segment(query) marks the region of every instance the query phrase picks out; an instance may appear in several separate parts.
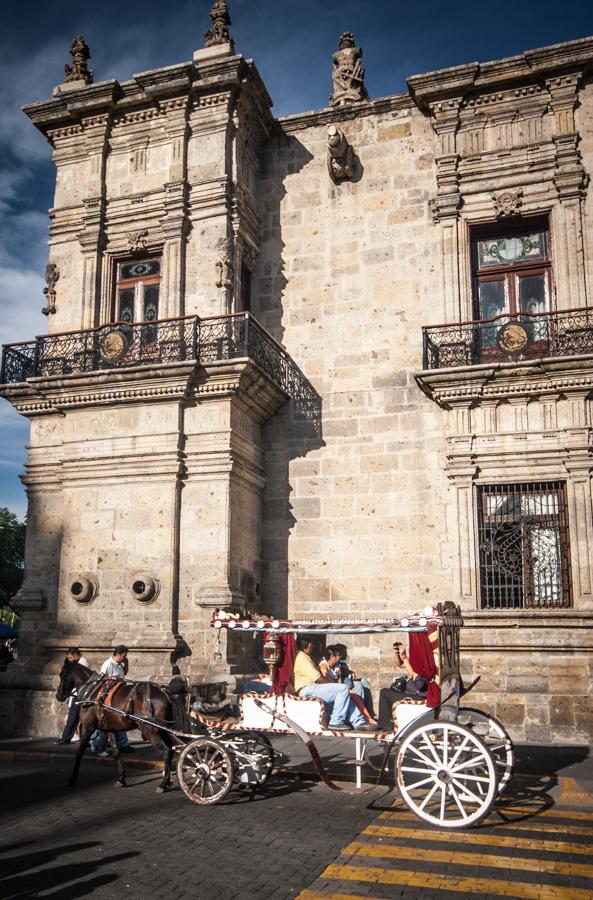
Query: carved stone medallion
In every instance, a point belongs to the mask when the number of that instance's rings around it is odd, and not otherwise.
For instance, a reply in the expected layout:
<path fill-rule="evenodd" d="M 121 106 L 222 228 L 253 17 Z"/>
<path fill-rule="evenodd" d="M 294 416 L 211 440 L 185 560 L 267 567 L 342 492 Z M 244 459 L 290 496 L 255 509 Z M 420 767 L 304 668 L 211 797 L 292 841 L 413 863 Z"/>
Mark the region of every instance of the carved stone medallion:
<path fill-rule="evenodd" d="M 115 329 L 102 336 L 99 345 L 99 353 L 102 360 L 109 363 L 117 362 L 127 351 L 129 344 L 126 336 L 121 330 Z"/>
<path fill-rule="evenodd" d="M 520 215 L 521 209 L 523 192 L 521 188 L 514 191 L 509 190 L 492 196 L 496 218 L 501 218 Z"/>
<path fill-rule="evenodd" d="M 498 332 L 497 337 L 497 343 L 500 349 L 509 354 L 516 354 L 522 351 L 529 344 L 530 338 L 529 334 L 525 326 L 518 322 L 509 322 L 502 326 Z"/>

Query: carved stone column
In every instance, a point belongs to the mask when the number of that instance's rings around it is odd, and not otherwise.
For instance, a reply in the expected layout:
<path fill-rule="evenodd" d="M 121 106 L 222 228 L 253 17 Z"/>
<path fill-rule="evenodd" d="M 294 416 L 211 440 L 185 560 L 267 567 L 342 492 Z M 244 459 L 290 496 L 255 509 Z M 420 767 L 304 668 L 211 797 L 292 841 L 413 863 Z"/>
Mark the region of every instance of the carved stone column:
<path fill-rule="evenodd" d="M 565 464 L 568 473 L 567 496 L 573 579 L 573 603 L 580 609 L 593 609 L 592 575 L 593 571 L 593 530 L 592 511 L 591 474 L 593 470 L 593 461 L 587 457 L 574 460 L 569 458 Z"/>
<path fill-rule="evenodd" d="M 474 539 L 475 530 L 474 523 L 473 485 L 477 472 L 476 466 L 470 463 L 463 466 L 460 459 L 454 469 L 447 472 L 455 491 L 453 511 L 456 533 L 456 543 L 459 550 L 453 572 L 453 594 L 461 599 L 462 609 L 475 609 L 477 604 L 477 594 L 475 574 L 476 570 L 476 559 Z"/>
<path fill-rule="evenodd" d="M 442 225 L 442 260 L 444 311 L 444 320 L 454 322 L 464 318 L 465 311 L 460 309 L 459 251 L 459 209 L 461 205 L 458 168 L 459 158 L 457 151 L 457 134 L 460 119 L 461 97 L 432 104 L 430 108 L 433 128 L 437 135 L 440 143 L 439 152 L 435 159 L 437 167 L 437 195 L 431 200 L 431 205 L 434 221 Z"/>
<path fill-rule="evenodd" d="M 92 328 L 99 324 L 99 306 L 98 301 L 101 291 L 101 269 L 102 253 L 105 247 L 104 219 L 105 209 L 105 201 L 102 196 L 85 198 L 84 203 L 85 210 L 81 230 L 78 236 L 83 255 L 83 264 L 82 295 L 80 325 L 81 330 Z"/>
<path fill-rule="evenodd" d="M 587 305 L 585 245 L 583 235 L 583 202 L 589 178 L 583 166 L 578 146 L 579 136 L 575 129 L 574 109 L 578 101 L 578 90 L 582 73 L 572 73 L 546 81 L 550 97 L 550 105 L 553 112 L 553 139 L 556 154 L 553 178 L 560 202 L 560 207 L 557 212 L 555 233 L 561 237 L 556 248 L 561 277 L 556 278 L 559 308 L 575 308 Z"/>

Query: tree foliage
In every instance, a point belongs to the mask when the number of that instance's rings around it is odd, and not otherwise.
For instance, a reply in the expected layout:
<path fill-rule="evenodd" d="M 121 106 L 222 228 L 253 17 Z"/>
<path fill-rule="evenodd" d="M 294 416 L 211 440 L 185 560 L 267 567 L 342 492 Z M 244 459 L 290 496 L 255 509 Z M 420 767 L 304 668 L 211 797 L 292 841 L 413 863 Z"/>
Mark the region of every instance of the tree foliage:
<path fill-rule="evenodd" d="M 17 592 L 22 582 L 23 576 L 25 541 L 26 525 L 18 520 L 17 516 L 8 509 L 0 506 L 0 606 L 6 604 Z"/>

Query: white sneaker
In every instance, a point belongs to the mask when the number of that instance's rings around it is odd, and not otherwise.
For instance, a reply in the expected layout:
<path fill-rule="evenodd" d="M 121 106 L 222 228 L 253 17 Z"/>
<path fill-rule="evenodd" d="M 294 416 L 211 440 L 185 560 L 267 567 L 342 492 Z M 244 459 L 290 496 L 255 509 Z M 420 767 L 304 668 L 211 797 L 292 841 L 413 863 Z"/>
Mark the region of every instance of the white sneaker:
<path fill-rule="evenodd" d="M 99 757 L 106 758 L 110 757 L 113 754 L 108 750 L 104 750 L 97 754 Z"/>

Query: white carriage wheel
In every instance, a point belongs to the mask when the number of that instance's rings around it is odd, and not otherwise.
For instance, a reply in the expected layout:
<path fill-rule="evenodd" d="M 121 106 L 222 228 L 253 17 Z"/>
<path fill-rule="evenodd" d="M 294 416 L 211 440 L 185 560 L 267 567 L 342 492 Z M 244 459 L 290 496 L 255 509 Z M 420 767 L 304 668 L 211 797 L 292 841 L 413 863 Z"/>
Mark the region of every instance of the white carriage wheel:
<path fill-rule="evenodd" d="M 179 785 L 187 797 L 193 802 L 199 805 L 213 805 L 221 801 L 228 793 L 232 786 L 234 778 L 234 769 L 231 757 L 225 748 L 215 741 L 207 738 L 200 738 L 189 743 L 180 754 L 177 766 Z"/>
<path fill-rule="evenodd" d="M 476 709 L 461 707 L 458 712 L 457 722 L 471 729 L 485 743 L 494 759 L 498 776 L 498 794 L 502 793 L 508 785 L 512 776 L 514 764 L 514 748 L 510 737 L 500 722 L 493 717 Z"/>
<path fill-rule="evenodd" d="M 495 764 L 488 748 L 470 729 L 453 722 L 435 721 L 418 727 L 403 739 L 398 751 L 396 763 L 396 781 L 402 797 L 409 809 L 426 822 L 445 828 L 464 828 L 475 824 L 484 818 L 490 810 L 496 795 L 497 777 Z"/>

